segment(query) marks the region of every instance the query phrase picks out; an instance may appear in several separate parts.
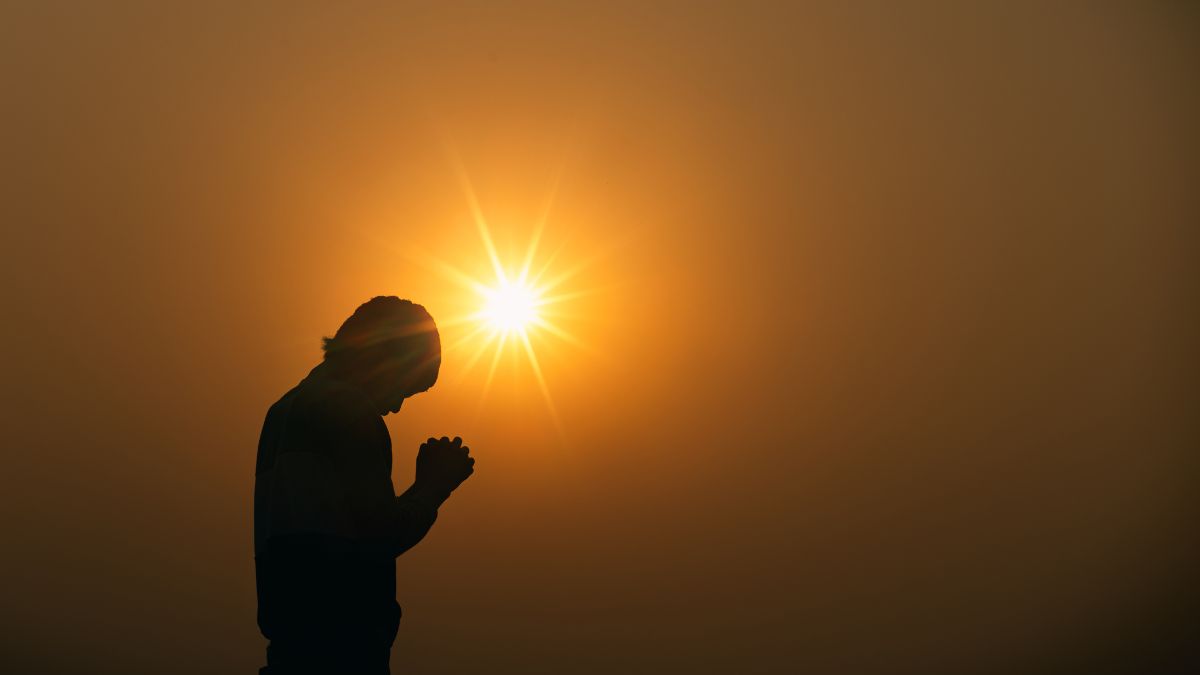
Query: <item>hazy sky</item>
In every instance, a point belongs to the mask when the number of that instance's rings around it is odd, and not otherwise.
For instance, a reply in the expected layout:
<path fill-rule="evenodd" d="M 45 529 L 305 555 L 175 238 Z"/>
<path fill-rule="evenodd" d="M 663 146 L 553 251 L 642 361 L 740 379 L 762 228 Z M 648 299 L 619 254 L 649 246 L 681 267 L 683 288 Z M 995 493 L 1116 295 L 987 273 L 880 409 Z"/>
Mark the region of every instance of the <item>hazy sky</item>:
<path fill-rule="evenodd" d="M 447 503 L 432 534 L 398 563 L 403 620 L 392 661 L 398 673 L 885 673 L 1150 672 L 1198 634 L 1196 345 L 1200 16 L 1189 3 L 796 3 L 459 3 L 246 7 L 242 4 L 6 3 L 0 11 L 0 203 L 4 365 L 0 671 L 15 673 L 253 673 L 265 645 L 256 628 L 250 506 L 257 436 L 267 407 L 318 362 L 320 339 L 370 296 L 395 294 L 427 305 L 449 345 L 473 327 L 448 321 L 471 306 L 470 296 L 427 264 L 433 257 L 482 278 L 489 266 L 457 169 L 469 178 L 503 259 L 516 262 L 553 193 L 537 261 L 569 277 L 558 323 L 581 343 L 534 336 L 554 414 L 519 352 L 503 355 L 485 392 L 490 351 L 470 370 L 471 342 L 447 355 L 440 384 L 389 418 L 400 490 L 411 481 L 414 449 L 427 435 L 464 435 L 478 459 L 477 474 Z"/>

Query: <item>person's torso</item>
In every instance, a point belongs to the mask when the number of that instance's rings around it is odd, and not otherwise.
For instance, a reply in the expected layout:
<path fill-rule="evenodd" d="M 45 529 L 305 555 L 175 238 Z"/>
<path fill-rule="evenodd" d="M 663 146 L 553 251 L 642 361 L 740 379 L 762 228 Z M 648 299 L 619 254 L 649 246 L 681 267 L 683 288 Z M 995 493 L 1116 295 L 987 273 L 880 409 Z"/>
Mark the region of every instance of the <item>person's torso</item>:
<path fill-rule="evenodd" d="M 282 397 L 267 413 L 260 439 L 256 467 L 254 506 L 255 552 L 260 628 L 270 640 L 303 643 L 353 640 L 369 644 L 392 643 L 401 613 L 395 599 L 395 561 L 363 547 L 346 496 L 349 490 L 371 489 L 390 493 L 378 495 L 380 499 L 394 499 L 390 481 L 390 440 L 385 424 L 359 391 L 342 384 L 311 376 Z M 381 474 L 373 481 L 350 482 L 340 467 L 344 453 L 361 453 L 362 464 Z M 328 405 L 364 406 L 363 414 L 346 418 L 328 415 Z"/>

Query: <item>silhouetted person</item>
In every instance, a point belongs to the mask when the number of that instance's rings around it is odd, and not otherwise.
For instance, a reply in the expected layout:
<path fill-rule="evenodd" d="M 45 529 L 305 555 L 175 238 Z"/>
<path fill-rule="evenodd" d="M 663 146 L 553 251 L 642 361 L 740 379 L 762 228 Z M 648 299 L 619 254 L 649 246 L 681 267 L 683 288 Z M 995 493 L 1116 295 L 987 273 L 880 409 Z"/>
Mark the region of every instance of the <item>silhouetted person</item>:
<path fill-rule="evenodd" d="M 268 639 L 267 666 L 259 672 L 280 675 L 319 673 L 332 675 L 385 674 L 401 613 L 395 598 L 395 558 L 421 540 L 435 522 L 438 507 L 473 471 L 474 460 L 458 438 L 429 439 L 417 452 L 415 484 L 397 497 L 391 479 L 391 442 L 382 416 L 400 409 L 403 399 L 429 389 L 436 381 L 440 364 L 440 341 L 434 322 L 422 306 L 393 297 L 377 297 L 359 307 L 332 338 L 325 338 L 324 361 L 268 410 L 259 444 L 255 485 L 255 552 L 260 630 Z"/>

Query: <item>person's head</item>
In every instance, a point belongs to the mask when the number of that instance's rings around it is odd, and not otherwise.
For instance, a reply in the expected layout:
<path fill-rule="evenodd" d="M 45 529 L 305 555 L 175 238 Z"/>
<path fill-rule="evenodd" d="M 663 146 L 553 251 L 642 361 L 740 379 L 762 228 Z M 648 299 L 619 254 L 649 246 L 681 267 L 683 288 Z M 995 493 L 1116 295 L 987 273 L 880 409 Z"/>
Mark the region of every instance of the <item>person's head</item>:
<path fill-rule="evenodd" d="M 375 403 L 381 414 L 398 411 L 405 398 L 429 389 L 436 381 L 440 366 L 440 340 L 434 320 L 422 306 L 393 296 L 378 296 L 363 304 L 345 321 L 332 338 L 324 338 L 324 359 L 338 376 L 361 387 Z"/>

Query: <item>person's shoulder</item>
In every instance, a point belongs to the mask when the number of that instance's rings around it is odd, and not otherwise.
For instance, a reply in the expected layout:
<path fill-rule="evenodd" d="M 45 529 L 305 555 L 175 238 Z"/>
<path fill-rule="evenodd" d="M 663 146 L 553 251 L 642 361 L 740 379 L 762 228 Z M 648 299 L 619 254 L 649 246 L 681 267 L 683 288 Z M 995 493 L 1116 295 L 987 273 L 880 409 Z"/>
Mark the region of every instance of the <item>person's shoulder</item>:
<path fill-rule="evenodd" d="M 321 379 L 303 383 L 301 387 L 300 397 L 297 403 L 303 410 L 305 416 L 311 418 L 349 423 L 357 422 L 362 423 L 379 417 L 374 408 L 374 404 L 360 388 L 337 380 Z"/>

